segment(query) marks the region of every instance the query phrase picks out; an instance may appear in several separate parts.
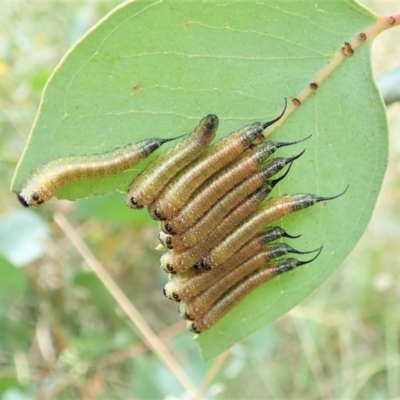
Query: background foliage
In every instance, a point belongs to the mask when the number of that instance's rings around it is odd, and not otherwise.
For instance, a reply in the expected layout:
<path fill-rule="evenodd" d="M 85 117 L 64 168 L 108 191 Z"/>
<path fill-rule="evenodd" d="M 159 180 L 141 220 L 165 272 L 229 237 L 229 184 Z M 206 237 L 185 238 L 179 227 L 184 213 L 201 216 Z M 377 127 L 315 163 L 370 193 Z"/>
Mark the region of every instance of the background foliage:
<path fill-rule="evenodd" d="M 9 183 L 35 114 L 40 93 L 51 70 L 72 43 L 106 12 L 114 6 L 114 2 L 50 2 L 9 4 L 1 16 L 0 68 L 1 112 L 1 161 L 2 186 L 0 233 L 2 240 L 13 238 L 12 244 L 1 247 L 0 267 L 3 271 L 0 289 L 0 392 L 5 396 L 52 398 L 124 398 L 128 397 L 149 398 L 182 394 L 182 389 L 170 372 L 152 354 L 144 355 L 145 348 L 104 288 L 86 268 L 81 259 L 51 221 L 52 211 L 61 210 L 79 230 L 80 234 L 157 332 L 165 338 L 196 384 L 201 382 L 211 364 L 199 360 L 196 345 L 177 319 L 175 307 L 159 295 L 165 276 L 148 265 L 157 265 L 157 255 L 151 250 L 155 244 L 155 224 L 131 225 L 125 221 L 125 208 L 118 197 L 85 200 L 75 203 L 54 202 L 53 209 L 32 215 L 21 209 L 14 196 L 8 194 Z M 397 377 L 400 372 L 399 344 L 398 277 L 397 265 L 398 213 L 395 207 L 398 194 L 398 139 L 391 134 L 391 160 L 383 192 L 367 233 L 339 272 L 316 293 L 281 319 L 235 347 L 221 361 L 207 393 L 208 397 L 234 398 L 289 397 L 399 397 L 400 393 Z M 388 32 L 374 44 L 375 69 L 378 73 L 396 62 L 396 40 Z M 392 106 L 388 113 L 392 133 L 398 126 L 398 106 Z M 385 11 L 381 4 L 370 2 L 368 6 L 379 14 L 395 10 L 388 1 Z M 35 246 L 44 241 L 44 248 Z M 250 380 L 253 385 L 242 385 Z"/>

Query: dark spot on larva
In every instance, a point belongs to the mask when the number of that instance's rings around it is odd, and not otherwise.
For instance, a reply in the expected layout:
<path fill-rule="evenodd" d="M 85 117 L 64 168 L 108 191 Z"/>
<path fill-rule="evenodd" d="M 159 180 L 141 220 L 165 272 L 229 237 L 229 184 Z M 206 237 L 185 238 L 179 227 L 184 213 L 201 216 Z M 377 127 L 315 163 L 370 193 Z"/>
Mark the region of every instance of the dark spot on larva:
<path fill-rule="evenodd" d="M 360 33 L 358 36 L 359 41 L 361 42 L 365 42 L 367 37 L 365 33 Z"/>
<path fill-rule="evenodd" d="M 315 90 L 314 91 L 318 89 L 318 84 L 314 82 L 311 82 L 309 86 L 310 86 L 311 90 Z"/>
<path fill-rule="evenodd" d="M 173 233 L 173 231 L 171 226 L 168 222 L 165 226 L 166 231 L 171 234 Z"/>
<path fill-rule="evenodd" d="M 349 42 L 345 42 L 343 47 L 341 49 L 342 54 L 346 57 L 349 57 L 353 55 L 354 53 L 354 51 L 350 43 Z"/>
<path fill-rule="evenodd" d="M 174 291 L 172 295 L 175 301 L 179 302 L 181 301 L 178 294 L 175 292 Z"/>
<path fill-rule="evenodd" d="M 131 200 L 131 204 L 136 208 L 139 209 L 143 208 L 143 205 L 139 205 L 135 197 L 131 197 L 130 202 Z"/>
<path fill-rule="evenodd" d="M 301 101 L 297 98 L 293 98 L 292 101 L 292 102 L 295 106 L 299 106 L 301 105 Z"/>
<path fill-rule="evenodd" d="M 388 19 L 389 24 L 394 25 L 396 21 L 396 19 L 392 16 L 391 15 Z"/>
<path fill-rule="evenodd" d="M 155 216 L 157 220 L 165 220 L 165 218 L 163 218 L 159 210 L 157 209 L 155 210 L 154 211 L 154 216 Z"/>
<path fill-rule="evenodd" d="M 182 317 L 186 320 L 192 320 L 192 319 L 189 313 L 187 311 L 184 313 L 184 317 Z"/>
<path fill-rule="evenodd" d="M 166 266 L 166 268 L 170 273 L 174 273 L 173 267 L 172 265 L 168 263 Z"/>
<path fill-rule="evenodd" d="M 35 202 L 39 201 L 39 197 L 35 191 L 31 196 L 32 200 L 36 201 Z"/>
<path fill-rule="evenodd" d="M 163 289 L 163 293 L 165 297 L 169 298 L 169 295 L 168 297 L 167 292 L 165 286 Z"/>
<path fill-rule="evenodd" d="M 193 333 L 197 333 L 197 334 L 201 333 L 201 332 L 197 330 L 197 327 L 195 323 L 193 322 L 190 327 L 190 329 Z"/>
<path fill-rule="evenodd" d="M 169 249 L 172 243 L 171 242 L 171 238 L 172 237 L 168 236 L 165 241 L 166 241 L 167 246 Z"/>
<path fill-rule="evenodd" d="M 29 207 L 31 206 L 29 204 L 21 194 L 18 194 L 17 197 L 19 201 L 23 206 L 28 208 Z"/>

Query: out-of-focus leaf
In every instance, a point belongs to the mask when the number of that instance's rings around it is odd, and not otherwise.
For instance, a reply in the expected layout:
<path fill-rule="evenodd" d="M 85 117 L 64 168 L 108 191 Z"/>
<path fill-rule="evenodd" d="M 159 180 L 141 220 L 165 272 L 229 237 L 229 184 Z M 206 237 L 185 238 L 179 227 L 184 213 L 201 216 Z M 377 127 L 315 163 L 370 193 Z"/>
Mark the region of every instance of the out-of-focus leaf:
<path fill-rule="evenodd" d="M 29 210 L 23 210 L 6 215 L 3 215 L 0 219 L 0 253 L 13 264 L 17 266 L 23 266 L 39 258 L 43 254 L 45 247 L 45 243 L 48 238 L 49 230 L 47 225 L 40 215 Z"/>

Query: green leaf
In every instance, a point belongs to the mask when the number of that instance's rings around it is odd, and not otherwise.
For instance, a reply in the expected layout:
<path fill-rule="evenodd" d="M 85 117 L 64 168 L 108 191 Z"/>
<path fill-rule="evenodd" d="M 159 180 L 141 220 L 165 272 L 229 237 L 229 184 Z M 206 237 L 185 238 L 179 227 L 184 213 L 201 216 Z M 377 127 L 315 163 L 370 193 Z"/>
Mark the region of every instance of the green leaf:
<path fill-rule="evenodd" d="M 140 0 L 117 9 L 84 37 L 63 60 L 48 82 L 37 120 L 14 180 L 13 190 L 17 192 L 33 168 L 50 159 L 71 154 L 98 153 L 152 136 L 171 137 L 191 131 L 201 118 L 212 111 L 220 117 L 220 137 L 250 122 L 271 119 L 281 112 L 284 97 L 292 98 L 308 86 L 346 42 L 351 40 L 377 21 L 376 17 L 353 1 L 343 0 L 320 2 L 305 0 L 295 2 L 282 0 L 181 2 L 169 0 L 152 2 Z M 372 78 L 370 62 L 370 41 L 359 48 L 333 71 L 313 95 L 298 108 L 273 135 L 273 139 L 289 141 L 313 135 L 305 144 L 280 151 L 279 155 L 293 155 L 304 146 L 307 153 L 296 162 L 289 175 L 273 194 L 308 192 L 329 196 L 339 193 L 349 184 L 351 189 L 341 198 L 301 212 L 284 219 L 283 225 L 290 234 L 303 234 L 293 245 L 300 250 L 311 250 L 323 245 L 324 249 L 317 261 L 272 281 L 258 289 L 212 329 L 198 336 L 205 359 L 214 356 L 286 312 L 322 284 L 338 267 L 361 236 L 368 222 L 380 188 L 387 161 L 387 134 L 385 110 Z M 61 191 L 58 197 L 72 199 L 126 189 L 130 181 L 145 163 L 141 163 L 138 168 L 114 177 L 73 184 Z"/>

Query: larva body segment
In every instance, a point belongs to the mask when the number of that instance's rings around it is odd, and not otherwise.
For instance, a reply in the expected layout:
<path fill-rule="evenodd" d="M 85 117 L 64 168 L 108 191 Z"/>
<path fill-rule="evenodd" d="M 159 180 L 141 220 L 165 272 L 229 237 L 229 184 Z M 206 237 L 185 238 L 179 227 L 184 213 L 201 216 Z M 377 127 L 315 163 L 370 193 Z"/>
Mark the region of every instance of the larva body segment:
<path fill-rule="evenodd" d="M 214 268 L 207 271 L 202 271 L 192 268 L 182 273 L 174 275 L 172 279 L 164 286 L 164 295 L 171 300 L 179 301 L 189 299 L 197 296 L 213 284 L 224 277 L 227 274 L 243 263 L 255 254 L 261 251 L 265 245 L 274 241 L 282 237 L 297 238 L 288 234 L 281 227 L 271 227 L 264 232 L 258 234 L 246 243 L 223 264 L 218 268 Z"/>
<path fill-rule="evenodd" d="M 281 243 L 262 250 L 257 253 L 233 270 L 226 272 L 224 277 L 215 282 L 211 282 L 208 288 L 201 294 L 189 300 L 182 301 L 179 305 L 179 313 L 182 318 L 188 320 L 196 320 L 202 317 L 218 299 L 219 297 L 242 279 L 261 268 L 272 268 L 276 267 L 277 263 L 270 263 L 270 261 L 289 253 L 305 254 L 310 252 L 301 252 L 294 249 L 287 244 Z"/>
<path fill-rule="evenodd" d="M 213 283 L 224 277 L 229 272 L 247 260 L 252 256 L 263 249 L 263 246 L 276 240 L 282 237 L 295 238 L 299 236 L 292 236 L 288 234 L 281 227 L 271 227 L 264 232 L 258 234 L 246 243 L 223 264 L 219 268 L 215 268 L 207 271 L 199 271 L 194 268 L 176 275 L 164 286 L 164 293 L 166 297 L 172 300 L 179 301 L 192 298 L 200 294 Z"/>
<path fill-rule="evenodd" d="M 247 276 L 236 284 L 219 298 L 206 313 L 205 315 L 193 321 L 187 321 L 187 328 L 194 333 L 200 333 L 210 328 L 214 325 L 231 310 L 259 286 L 279 275 L 289 271 L 299 266 L 307 264 L 315 260 L 320 253 L 321 249 L 320 249 L 319 253 L 311 260 L 304 262 L 292 258 L 281 260 L 267 268 L 256 271 Z"/>
<path fill-rule="evenodd" d="M 134 144 L 129 144 L 123 148 L 118 148 L 110 152 L 94 155 L 88 155 L 65 157 L 60 158 L 50 161 L 36 169 L 25 181 L 17 198 L 24 207 L 37 207 L 47 201 L 59 190 L 70 182 L 92 179 L 116 174 L 130 168 L 159 148 L 163 144 L 177 138 L 170 139 L 150 138 Z"/>
<path fill-rule="evenodd" d="M 187 204 L 180 210 L 176 216 L 166 222 L 161 223 L 169 233 L 183 233 L 189 228 L 214 204 L 225 194 L 236 185 L 257 171 L 262 163 L 280 147 L 287 146 L 294 143 L 284 143 L 269 141 L 246 151 L 240 159 L 216 174 L 211 178 L 204 182 L 194 193 Z M 266 180 L 296 158 L 287 159 L 279 158 L 280 165 L 277 160 L 267 171 L 264 167 Z"/>
<path fill-rule="evenodd" d="M 269 188 L 262 188 L 256 192 L 245 200 L 229 214 L 225 218 L 214 231 L 195 246 L 182 251 L 169 251 L 162 256 L 160 260 L 160 267 L 168 273 L 182 272 L 190 268 L 200 261 L 202 257 L 206 255 L 216 244 L 221 242 L 234 228 L 256 211 L 261 203 L 269 192 Z M 208 269 L 207 267 L 202 269 Z"/>
<path fill-rule="evenodd" d="M 289 159 L 280 158 L 272 161 L 268 166 L 258 173 L 249 178 L 234 188 L 228 193 L 218 202 L 199 220 L 185 232 L 180 235 L 171 235 L 160 232 L 159 237 L 161 244 L 170 249 L 181 250 L 194 246 L 214 230 L 223 220 L 228 213 L 245 199 L 248 195 L 253 193 L 262 187 L 265 192 L 265 198 L 272 191 L 276 184 L 280 182 L 288 174 L 290 167 L 284 175 L 277 179 L 265 181 L 279 169 L 284 167 L 284 165 Z"/>
<path fill-rule="evenodd" d="M 297 211 L 311 206 L 319 202 L 335 199 L 345 193 L 347 187 L 344 192 L 336 196 L 330 197 L 322 197 L 312 194 L 304 194 L 286 195 L 270 200 L 259 210 L 236 229 L 227 236 L 224 241 L 214 247 L 207 256 L 203 259 L 201 264 L 205 268 L 210 268 L 215 265 L 221 264 L 233 254 L 246 240 L 246 238 L 253 236 L 264 227 L 278 219 Z"/>
<path fill-rule="evenodd" d="M 200 121 L 199 125 L 195 128 L 194 132 L 185 139 L 159 156 L 152 162 L 134 180 L 130 185 L 126 198 L 126 203 L 128 207 L 135 209 L 139 209 L 152 203 L 155 199 L 173 178 L 182 170 L 200 155 L 209 145 L 215 137 L 218 127 L 218 117 L 213 114 L 209 114 Z"/>
<path fill-rule="evenodd" d="M 160 232 L 159 237 L 161 244 L 170 249 L 181 250 L 192 247 L 214 230 L 218 224 L 222 221 L 227 214 L 250 194 L 253 193 L 261 187 L 265 188 L 265 197 L 272 191 L 276 184 L 280 182 L 286 176 L 290 169 L 280 178 L 269 181 L 265 181 L 270 177 L 276 173 L 286 165 L 302 154 L 289 159 L 283 158 L 277 158 L 270 163 L 260 172 L 250 177 L 234 188 L 212 207 L 209 211 L 184 233 L 180 235 L 171 235 Z"/>
<path fill-rule="evenodd" d="M 158 220 L 164 220 L 171 219 L 176 212 L 180 210 L 200 185 L 217 172 L 231 163 L 247 149 L 252 145 L 260 143 L 265 139 L 263 132 L 266 128 L 281 118 L 286 108 L 286 103 L 285 108 L 279 117 L 265 123 L 256 122 L 243 128 L 238 131 L 231 134 L 204 152 L 193 164 L 189 166 L 183 171 L 171 182 L 167 186 L 156 200 L 149 207 L 149 212 L 152 218 Z"/>

